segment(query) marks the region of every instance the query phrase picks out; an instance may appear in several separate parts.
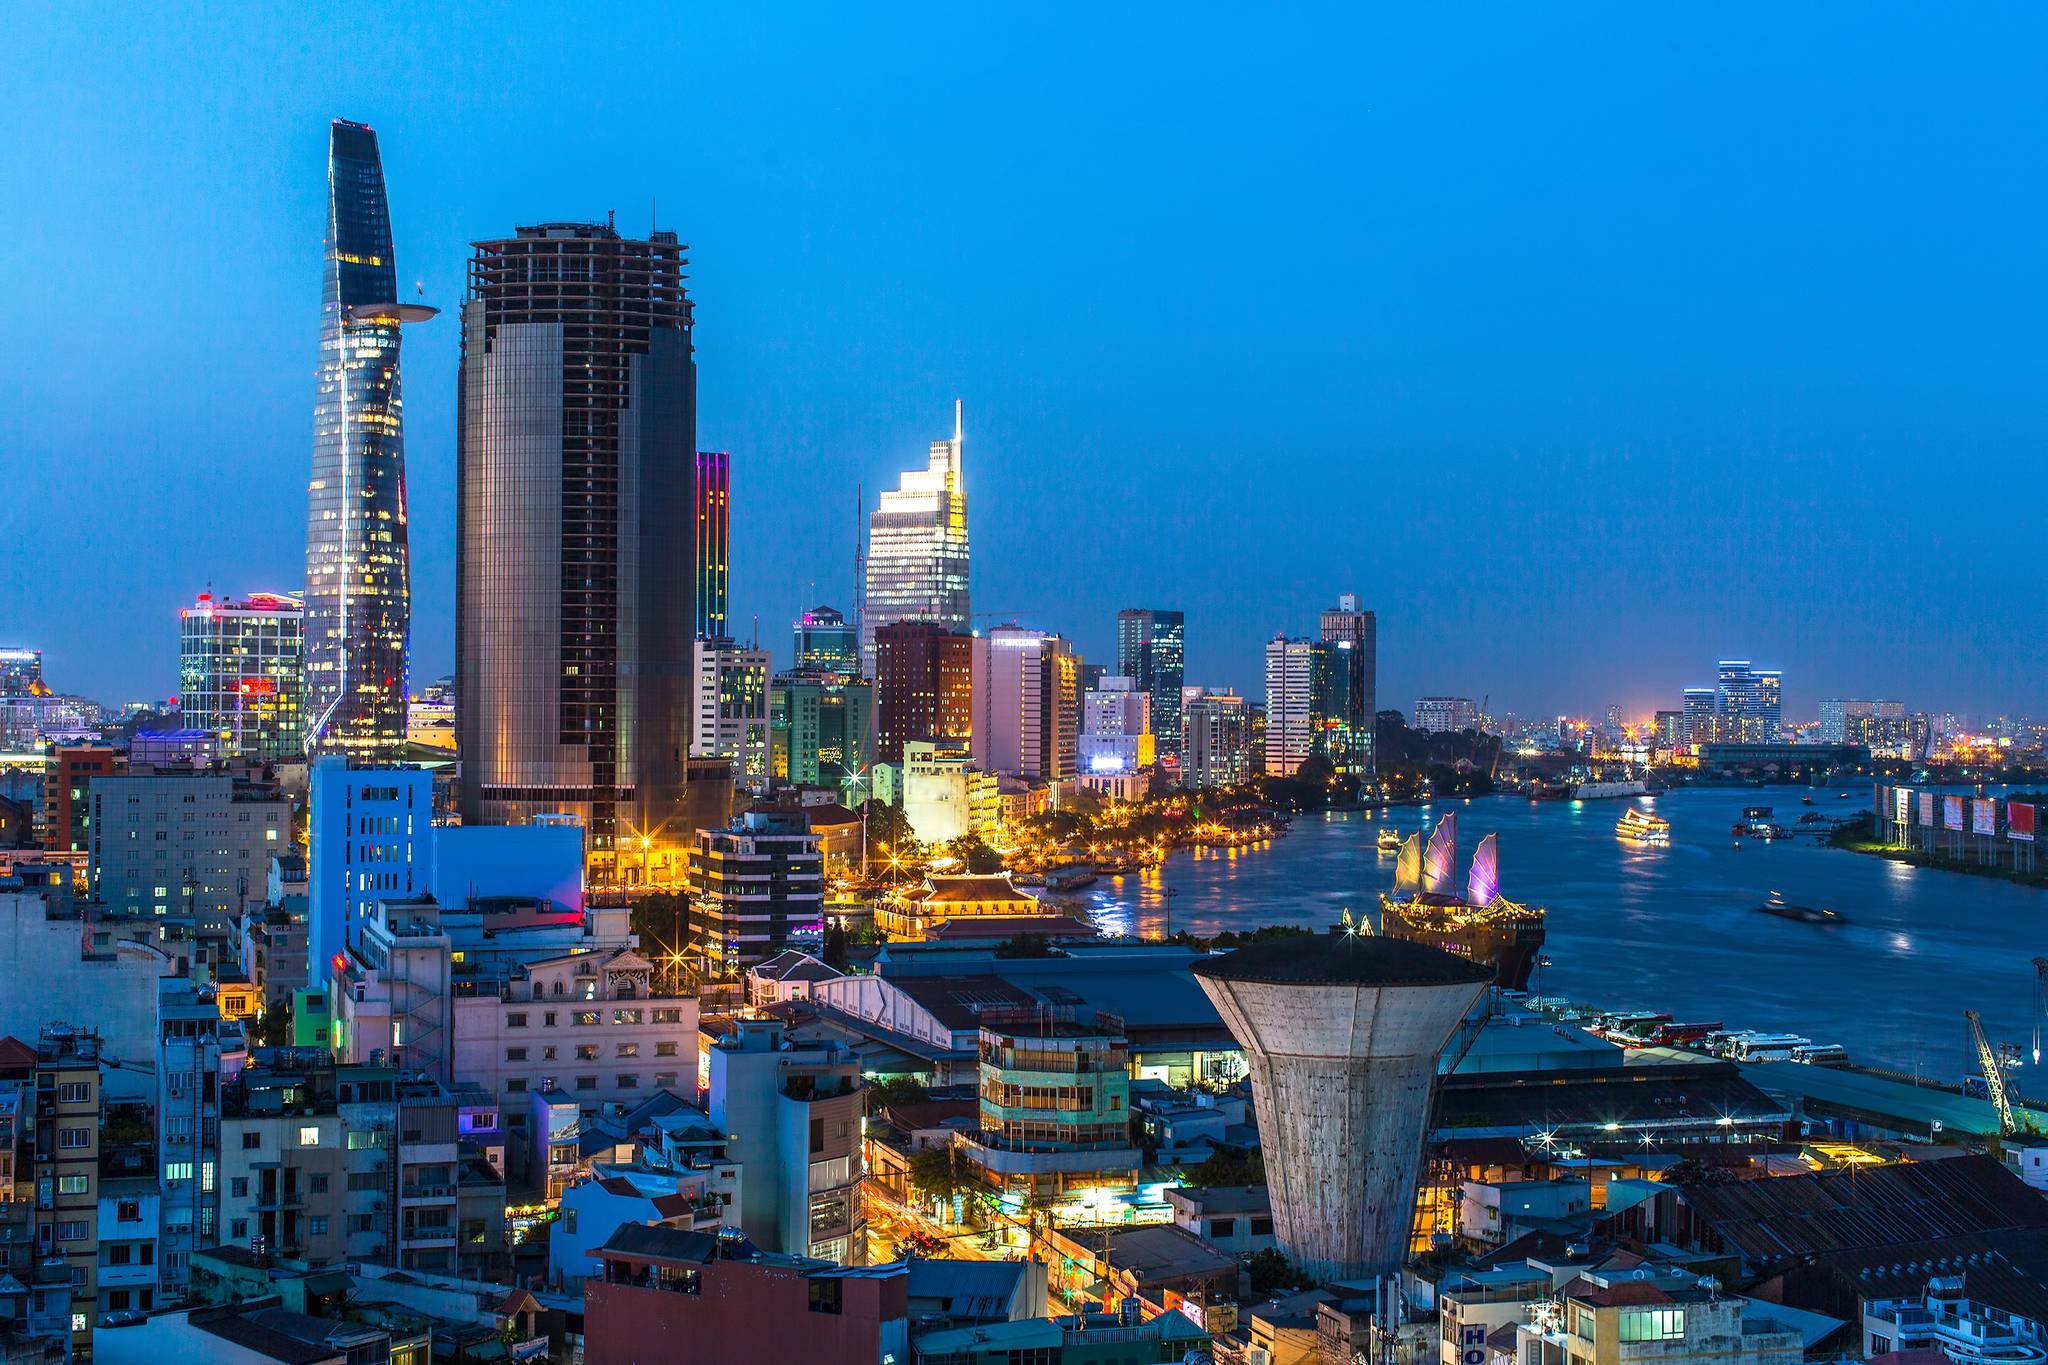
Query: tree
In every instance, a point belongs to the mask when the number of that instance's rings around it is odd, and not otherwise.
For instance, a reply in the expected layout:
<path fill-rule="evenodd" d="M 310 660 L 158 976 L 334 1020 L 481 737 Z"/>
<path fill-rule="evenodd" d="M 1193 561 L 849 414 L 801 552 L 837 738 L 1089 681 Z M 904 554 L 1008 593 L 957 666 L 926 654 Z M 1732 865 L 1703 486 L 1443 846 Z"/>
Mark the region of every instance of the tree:
<path fill-rule="evenodd" d="M 660 957 L 683 949 L 688 936 L 688 896 L 679 892 L 653 892 L 632 903 L 629 915 L 629 929 L 639 937 L 642 952 L 650 957 Z"/>
<path fill-rule="evenodd" d="M 1256 1297 L 1316 1287 L 1314 1280 L 1304 1273 L 1276 1248 L 1266 1248 L 1251 1254 L 1246 1260 L 1253 1293 Z"/>
<path fill-rule="evenodd" d="M 993 955 L 998 958 L 1049 958 L 1056 955 L 1044 935 L 1030 934 L 1019 934 L 996 944 Z"/>
<path fill-rule="evenodd" d="M 1246 1153 L 1219 1147 L 1200 1165 L 1186 1175 L 1186 1183 L 1195 1187 L 1254 1185 L 1265 1183 L 1266 1177 L 1262 1154 L 1256 1150 Z"/>
<path fill-rule="evenodd" d="M 915 833 L 906 815 L 900 808 L 879 800 L 871 799 L 863 804 L 861 811 L 867 826 L 867 835 L 872 850 L 883 846 L 907 854 L 915 841 Z"/>
<path fill-rule="evenodd" d="M 958 1191 L 960 1184 L 951 1147 L 923 1147 L 910 1155 L 908 1163 L 908 1176 L 911 1187 L 926 1199 L 949 1199 Z"/>
<path fill-rule="evenodd" d="M 928 1089 L 915 1076 L 900 1075 L 881 1078 L 866 1083 L 864 1090 L 866 1113 L 876 1115 L 896 1104 L 919 1101 L 928 1098 Z"/>
<path fill-rule="evenodd" d="M 257 1023 L 257 1040 L 260 1046 L 282 1047 L 291 1045 L 293 1030 L 293 1016 L 291 1004 L 291 996 L 287 995 L 276 1004 L 264 1009 Z"/>
<path fill-rule="evenodd" d="M 841 922 L 834 920 L 826 931 L 822 949 L 822 962 L 842 972 L 847 968 L 849 947 L 847 931 Z"/>
<path fill-rule="evenodd" d="M 968 873 L 982 875 L 998 873 L 1004 870 L 1004 863 L 1000 854 L 978 835 L 966 834 L 951 841 L 946 847 L 946 851 L 950 856 L 959 859 Z"/>

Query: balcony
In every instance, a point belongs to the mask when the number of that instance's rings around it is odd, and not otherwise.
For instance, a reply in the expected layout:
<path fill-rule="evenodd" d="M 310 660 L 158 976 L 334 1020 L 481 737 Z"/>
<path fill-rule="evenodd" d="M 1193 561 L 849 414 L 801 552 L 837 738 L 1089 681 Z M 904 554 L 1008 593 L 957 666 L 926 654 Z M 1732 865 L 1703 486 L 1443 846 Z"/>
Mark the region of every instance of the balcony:
<path fill-rule="evenodd" d="M 448 1200 L 456 1198 L 457 1188 L 455 1184 L 433 1183 L 423 1183 L 416 1185 L 402 1187 L 400 1195 L 401 1202 Z"/>

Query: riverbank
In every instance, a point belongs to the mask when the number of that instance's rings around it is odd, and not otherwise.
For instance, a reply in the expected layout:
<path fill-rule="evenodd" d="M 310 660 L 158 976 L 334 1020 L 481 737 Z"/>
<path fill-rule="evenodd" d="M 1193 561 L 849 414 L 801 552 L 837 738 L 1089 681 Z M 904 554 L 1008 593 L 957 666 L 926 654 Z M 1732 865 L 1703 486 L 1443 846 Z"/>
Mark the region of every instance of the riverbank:
<path fill-rule="evenodd" d="M 2035 889 L 2048 890 L 2048 872 L 2026 873 L 2007 868 L 1931 856 L 1912 849 L 1869 841 L 1842 840 L 1830 842 L 1830 847 L 1881 858 L 1891 862 L 1917 868 L 1965 874 Z"/>
<path fill-rule="evenodd" d="M 1881 858 L 1907 866 L 1966 874 L 2036 889 L 2048 890 L 2048 871 L 2025 871 L 1979 862 L 1934 855 L 1908 847 L 1880 842 L 1871 837 L 1875 823 L 1866 814 L 1858 820 L 1835 831 L 1828 841 L 1828 847 Z"/>

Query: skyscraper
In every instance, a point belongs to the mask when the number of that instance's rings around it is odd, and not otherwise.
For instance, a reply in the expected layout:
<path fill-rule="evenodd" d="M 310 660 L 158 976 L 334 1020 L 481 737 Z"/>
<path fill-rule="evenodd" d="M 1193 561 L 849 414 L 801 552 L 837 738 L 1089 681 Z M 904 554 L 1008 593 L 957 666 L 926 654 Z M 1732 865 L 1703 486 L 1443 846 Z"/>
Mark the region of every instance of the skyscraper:
<path fill-rule="evenodd" d="M 1330 684 L 1332 695 L 1326 718 L 1326 750 L 1338 769 L 1362 777 L 1373 776 L 1375 761 L 1376 673 L 1376 618 L 1372 612 L 1360 610 L 1357 594 L 1342 594 L 1336 607 L 1320 613 L 1321 641 L 1335 647 Z"/>
<path fill-rule="evenodd" d="M 751 790 L 765 789 L 768 777 L 770 657 L 765 649 L 738 645 L 728 637 L 716 637 L 696 640 L 691 756 L 733 759 L 736 777 Z"/>
<path fill-rule="evenodd" d="M 189 608 L 180 610 L 180 711 L 190 725 L 215 737 L 222 757 L 279 760 L 302 754 L 304 746 L 302 702 L 305 642 L 302 605 L 296 598 L 258 592 L 241 601 L 204 594 Z"/>
<path fill-rule="evenodd" d="M 694 509 L 696 375 L 683 249 L 672 232 L 629 240 L 608 224 L 546 223 L 475 244 L 463 319 L 458 487 L 458 725 L 462 763 L 461 807 L 465 823 L 520 823 L 542 814 L 571 813 L 583 819 L 592 864 L 615 867 L 619 840 L 647 838 L 679 859 L 691 832 L 667 826 L 680 812 L 689 735 L 696 568 L 690 522 Z"/>
<path fill-rule="evenodd" d="M 903 472 L 897 489 L 883 492 L 870 522 L 861 629 L 862 656 L 872 677 L 875 629 L 900 620 L 929 620 L 956 631 L 969 629 L 969 547 L 963 466 L 964 420 L 962 403 L 956 399 L 955 430 L 950 440 L 932 442 L 928 468 Z"/>
<path fill-rule="evenodd" d="M 376 133 L 365 125 L 336 120 L 331 127 L 320 350 L 312 474 L 309 489 L 305 579 L 305 737 L 307 750 L 373 758 L 393 756 L 405 742 L 409 576 L 399 358 L 401 326 L 433 317 L 436 309 L 398 302 L 386 193 Z"/>
<path fill-rule="evenodd" d="M 1265 772 L 1280 777 L 1292 776 L 1316 749 L 1320 727 L 1319 700 L 1327 695 L 1329 683 L 1329 651 L 1321 642 L 1277 636 L 1267 644 L 1265 654 L 1266 712 Z"/>
<path fill-rule="evenodd" d="M 1179 611 L 1152 609 L 1125 609 L 1118 615 L 1116 674 L 1133 679 L 1138 689 L 1149 694 L 1151 723 L 1158 752 L 1162 759 L 1179 760 L 1183 738 L 1182 691 L 1185 680 L 1184 614 Z"/>
<path fill-rule="evenodd" d="M 859 639 L 856 630 L 836 608 L 822 605 L 803 612 L 793 628 L 795 671 L 808 674 L 860 675 L 862 671 Z"/>
<path fill-rule="evenodd" d="M 1006 624 L 974 639 L 971 753 L 984 772 L 1050 782 L 1066 781 L 1076 776 L 1081 698 L 1079 679 L 1081 662 L 1068 640 L 1039 631 Z"/>
<path fill-rule="evenodd" d="M 699 639 L 723 638 L 729 634 L 730 457 L 727 452 L 696 452 L 695 508 L 695 636 Z"/>
<path fill-rule="evenodd" d="M 1253 708 L 1243 697 L 1227 691 L 1206 691 L 1186 701 L 1181 782 L 1192 791 L 1238 784 L 1249 780 L 1255 774 L 1252 762 Z"/>
<path fill-rule="evenodd" d="M 1782 675 L 1780 671 L 1754 669 L 1749 660 L 1723 660 L 1719 663 L 1716 691 L 1717 739 L 1747 743 L 1774 743 L 1779 740 L 1782 714 Z"/>
<path fill-rule="evenodd" d="M 875 634 L 876 760 L 892 764 L 902 763 L 905 744 L 917 740 L 970 738 L 972 726 L 973 637 L 929 622 L 907 621 L 881 626 Z"/>

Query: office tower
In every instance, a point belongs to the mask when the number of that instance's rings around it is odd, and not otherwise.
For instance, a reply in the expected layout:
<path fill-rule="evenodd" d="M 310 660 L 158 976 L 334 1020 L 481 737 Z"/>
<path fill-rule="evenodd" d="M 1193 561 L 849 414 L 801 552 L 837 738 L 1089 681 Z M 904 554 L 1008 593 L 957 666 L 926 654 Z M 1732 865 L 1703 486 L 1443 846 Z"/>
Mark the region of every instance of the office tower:
<path fill-rule="evenodd" d="M 1322 748 L 1325 716 L 1323 710 L 1331 695 L 1334 651 L 1322 642 L 1277 636 L 1265 646 L 1266 705 L 1265 772 L 1273 776 L 1292 776 L 1305 760 Z"/>
<path fill-rule="evenodd" d="M 1678 710 L 1661 709 L 1655 712 L 1654 737 L 1656 745 L 1662 749 L 1673 749 L 1683 742 L 1683 713 Z"/>
<path fill-rule="evenodd" d="M 109 774 L 94 777 L 88 787 L 90 880 L 94 898 L 117 915 L 188 917 L 196 928 L 225 929 L 252 899 L 261 899 L 267 887 L 270 859 L 293 851 L 292 800 L 277 786 L 239 779 L 223 771 Z"/>
<path fill-rule="evenodd" d="M 1716 739 L 1745 743 L 1775 743 L 1780 739 L 1782 708 L 1782 675 L 1780 671 L 1753 669 L 1749 660 L 1723 660 L 1719 662 L 1717 685 L 1715 689 Z"/>
<path fill-rule="evenodd" d="M 425 890 L 431 868 L 432 773 L 423 768 L 393 765 L 362 765 L 337 756 L 325 756 L 311 764 L 308 827 L 308 981 L 316 987 L 328 981 L 334 956 L 355 943 L 380 900 L 410 898 Z"/>
<path fill-rule="evenodd" d="M 1091 775 L 1135 774 L 1151 767 L 1156 757 L 1156 736 L 1151 732 L 1149 693 L 1139 689 L 1134 678 L 1109 674 L 1101 679 L 1101 686 L 1083 693 L 1081 729 L 1078 741 L 1080 772 Z"/>
<path fill-rule="evenodd" d="M 777 675 L 769 689 L 770 733 L 769 772 L 774 779 L 798 785 L 837 787 L 852 806 L 866 799 L 868 774 L 873 761 L 872 734 L 872 688 L 865 680 L 834 674 L 788 674 Z"/>
<path fill-rule="evenodd" d="M 51 744 L 46 751 L 43 787 L 44 848 L 56 853 L 89 853 L 90 815 L 89 789 L 93 779 L 116 772 L 121 758 L 113 747 L 96 744 Z"/>
<path fill-rule="evenodd" d="M 373 759 L 396 754 L 405 742 L 409 620 L 409 564 L 400 373 L 401 327 L 434 316 L 436 309 L 398 301 L 391 233 L 377 136 L 368 126 L 336 120 L 331 129 L 320 350 L 312 474 L 309 490 L 304 600 L 305 699 L 302 711 L 307 749 Z"/>
<path fill-rule="evenodd" d="M 219 755 L 232 759 L 280 760 L 304 754 L 302 704 L 305 651 L 303 608 L 298 599 L 259 592 L 239 601 L 202 593 L 193 606 L 180 610 L 180 713 L 190 727 L 205 731 L 216 740 Z"/>
<path fill-rule="evenodd" d="M 1237 785 L 1250 780 L 1256 773 L 1253 761 L 1253 708 L 1245 698 L 1229 691 L 1205 691 L 1185 701 L 1181 782 L 1192 791 Z"/>
<path fill-rule="evenodd" d="M 1331 661 L 1330 704 L 1325 714 L 1325 750 L 1338 770 L 1369 778 L 1375 770 L 1376 664 L 1376 618 L 1372 612 L 1360 610 L 1357 594 L 1342 594 L 1336 607 L 1320 613 L 1320 641 L 1335 648 Z"/>
<path fill-rule="evenodd" d="M 723 757 L 733 760 L 736 774 L 749 789 L 760 791 L 768 783 L 770 654 L 764 649 L 741 646 L 728 638 L 709 638 L 695 642 L 695 671 L 691 753 L 692 757 Z"/>
<path fill-rule="evenodd" d="M 1681 742 L 1688 745 L 1697 745 L 1717 740 L 1716 691 L 1712 688 L 1686 688 L 1683 693 L 1681 714 L 1682 728 Z"/>
<path fill-rule="evenodd" d="M 462 762 L 461 810 L 465 823 L 521 823 L 542 814 L 569 813 L 583 819 L 592 866 L 617 868 L 619 846 L 647 837 L 664 853 L 682 848 L 689 833 L 667 825 L 680 815 L 689 735 L 696 570 L 693 538 L 685 532 L 694 508 L 696 376 L 683 249 L 672 232 L 631 240 L 606 224 L 546 223 L 475 244 L 463 314 L 458 539 L 458 729 Z"/>
<path fill-rule="evenodd" d="M 712 974 L 730 978 L 773 955 L 788 943 L 791 934 L 820 926 L 823 918 L 823 866 L 817 838 L 801 811 L 755 810 L 740 816 L 726 829 L 697 831 L 690 861 L 692 937 Z"/>
<path fill-rule="evenodd" d="M 1895 700 L 1823 699 L 1819 707 L 1819 738 L 1822 743 L 1863 745 L 1870 748 L 1876 756 L 1910 758 L 1908 721 L 1903 703 Z"/>
<path fill-rule="evenodd" d="M 695 636 L 701 640 L 729 636 L 730 453 L 698 451 L 696 458 L 695 501 Z"/>
<path fill-rule="evenodd" d="M 954 630 L 969 630 L 969 546 L 963 465 L 964 423 L 962 402 L 956 400 L 954 433 L 950 440 L 932 442 L 926 469 L 904 471 L 895 490 L 884 491 L 870 522 L 865 577 L 865 602 L 860 616 L 862 656 L 872 677 L 874 630 L 900 620 L 930 620 Z"/>
<path fill-rule="evenodd" d="M 1116 675 L 1132 678 L 1139 689 L 1150 695 L 1151 724 L 1161 758 L 1180 759 L 1183 730 L 1181 696 L 1185 681 L 1185 649 L 1184 614 L 1179 611 L 1152 609 L 1126 609 L 1118 613 Z"/>
<path fill-rule="evenodd" d="M 972 754 L 984 772 L 1048 782 L 1063 782 L 1077 775 L 1081 662 L 1069 642 L 1056 635 L 1006 624 L 974 640 Z"/>
<path fill-rule="evenodd" d="M 795 671 L 808 674 L 863 675 L 859 634 L 838 609 L 821 604 L 803 613 L 793 627 Z"/>
<path fill-rule="evenodd" d="M 914 740 L 969 739 L 972 730 L 973 638 L 931 622 L 909 621 L 888 624 L 875 631 L 876 761 L 894 764 L 902 762 L 905 744 Z"/>
<path fill-rule="evenodd" d="M 1419 731 L 1438 732 L 1456 732 L 1476 728 L 1478 721 L 1478 706 L 1469 698 L 1446 696 L 1419 697 L 1414 706 L 1414 728 Z"/>

